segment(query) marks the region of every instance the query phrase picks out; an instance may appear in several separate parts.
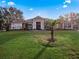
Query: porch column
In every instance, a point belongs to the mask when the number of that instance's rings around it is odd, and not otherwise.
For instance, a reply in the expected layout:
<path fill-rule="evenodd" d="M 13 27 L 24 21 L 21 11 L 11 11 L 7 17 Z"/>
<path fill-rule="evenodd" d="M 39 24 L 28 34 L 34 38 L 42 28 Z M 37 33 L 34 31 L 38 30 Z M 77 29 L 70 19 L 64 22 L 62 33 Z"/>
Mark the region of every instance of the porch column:
<path fill-rule="evenodd" d="M 33 29 L 36 30 L 36 23 L 37 22 L 33 21 Z"/>

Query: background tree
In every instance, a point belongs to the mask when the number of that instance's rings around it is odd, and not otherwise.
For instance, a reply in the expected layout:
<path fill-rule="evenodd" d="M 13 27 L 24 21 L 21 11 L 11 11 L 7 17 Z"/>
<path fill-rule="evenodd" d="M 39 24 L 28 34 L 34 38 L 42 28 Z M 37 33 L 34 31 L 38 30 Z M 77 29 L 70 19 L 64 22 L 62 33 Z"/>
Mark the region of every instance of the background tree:
<path fill-rule="evenodd" d="M 11 21 L 12 23 L 13 21 L 19 19 L 17 20 L 22 20 L 23 18 L 23 12 L 22 12 L 19 10 L 13 7 L 5 8 L 1 7 L 0 10 L 0 28 L 2 28 L 2 24 L 3 22 L 1 21 L 4 21 L 5 26 L 4 26 L 7 32 L 8 31 L 10 30 Z"/>
<path fill-rule="evenodd" d="M 2 13 L 2 8 L 0 6 L 0 30 L 2 30 L 3 29 L 4 17 Z"/>
<path fill-rule="evenodd" d="M 77 30 L 79 30 L 79 13 L 77 13 L 75 21 L 77 26 Z"/>
<path fill-rule="evenodd" d="M 16 15 L 15 13 L 17 19 L 23 20 L 23 12 L 19 10 L 15 10 Z"/>
<path fill-rule="evenodd" d="M 4 21 L 0 19 L 0 30 L 4 29 L 3 28 L 3 25 Z"/>

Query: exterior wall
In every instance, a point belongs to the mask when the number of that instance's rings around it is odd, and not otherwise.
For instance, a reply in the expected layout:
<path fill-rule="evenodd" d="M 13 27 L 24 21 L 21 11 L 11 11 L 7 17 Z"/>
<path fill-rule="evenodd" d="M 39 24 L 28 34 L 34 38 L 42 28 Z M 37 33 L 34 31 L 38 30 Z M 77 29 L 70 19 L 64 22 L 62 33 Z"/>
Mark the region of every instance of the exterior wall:
<path fill-rule="evenodd" d="M 44 20 L 40 19 L 33 19 L 33 23 L 32 26 L 33 24 L 33 29 L 36 29 L 36 22 L 40 22 L 41 24 L 41 29 L 44 30 Z"/>
<path fill-rule="evenodd" d="M 22 29 L 22 23 L 11 23 L 11 29 L 18 29 L 16 30 L 21 29 Z"/>
<path fill-rule="evenodd" d="M 33 27 L 31 23 L 27 25 L 28 30 L 32 30 Z"/>
<path fill-rule="evenodd" d="M 67 29 L 76 30 L 74 29 L 78 30 L 79 28 L 78 29 L 78 25 L 75 21 L 71 22 L 73 21 L 65 21 L 61 24 L 62 23 L 58 24 L 57 28 L 58 26 L 58 29 Z"/>
<path fill-rule="evenodd" d="M 62 22 L 62 24 L 59 24 L 59 27 L 58 28 L 60 28 L 60 29 L 71 29 L 71 30 L 78 29 L 78 25 L 76 21 L 76 18 L 77 18 L 77 14 L 74 13 L 71 13 L 63 16 L 63 20 L 61 21 L 61 20 L 59 20 L 60 21 L 60 23 Z M 64 21 L 63 23 L 62 21 Z M 61 18 L 60 19 L 61 19 Z"/>

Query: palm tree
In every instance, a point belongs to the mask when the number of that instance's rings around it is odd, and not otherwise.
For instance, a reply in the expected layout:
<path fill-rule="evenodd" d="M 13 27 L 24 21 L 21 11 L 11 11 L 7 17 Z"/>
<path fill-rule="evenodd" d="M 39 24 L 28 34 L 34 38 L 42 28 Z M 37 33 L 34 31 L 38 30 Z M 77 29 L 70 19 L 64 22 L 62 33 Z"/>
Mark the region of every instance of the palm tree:
<path fill-rule="evenodd" d="M 49 20 L 48 22 L 50 25 L 51 35 L 51 39 L 48 41 L 55 42 L 54 33 L 54 28 L 57 23 L 58 23 L 57 20 Z"/>

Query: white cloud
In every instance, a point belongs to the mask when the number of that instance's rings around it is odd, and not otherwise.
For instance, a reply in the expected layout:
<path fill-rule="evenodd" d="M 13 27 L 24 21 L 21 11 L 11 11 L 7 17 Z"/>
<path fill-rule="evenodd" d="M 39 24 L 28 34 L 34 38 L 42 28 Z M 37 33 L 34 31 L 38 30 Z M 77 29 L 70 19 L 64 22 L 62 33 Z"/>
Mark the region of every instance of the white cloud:
<path fill-rule="evenodd" d="M 2 3 L 3 3 L 7 2 L 3 0 Z"/>
<path fill-rule="evenodd" d="M 15 3 L 11 1 L 12 2 L 8 2 L 9 7 L 10 6 L 17 5 Z"/>
<path fill-rule="evenodd" d="M 67 8 L 70 3 L 71 5 L 71 0 L 65 0 L 63 7 L 63 8 Z"/>
<path fill-rule="evenodd" d="M 69 5 L 71 2 L 71 0 L 65 0 L 64 4 L 68 3 Z"/>
<path fill-rule="evenodd" d="M 4 0 L 1 1 L 1 6 L 4 7 L 6 7 L 6 1 Z"/>
<path fill-rule="evenodd" d="M 32 8 L 28 9 L 31 11 L 34 9 Z"/>
<path fill-rule="evenodd" d="M 68 6 L 67 5 L 63 5 L 63 8 L 67 8 Z"/>

